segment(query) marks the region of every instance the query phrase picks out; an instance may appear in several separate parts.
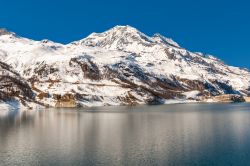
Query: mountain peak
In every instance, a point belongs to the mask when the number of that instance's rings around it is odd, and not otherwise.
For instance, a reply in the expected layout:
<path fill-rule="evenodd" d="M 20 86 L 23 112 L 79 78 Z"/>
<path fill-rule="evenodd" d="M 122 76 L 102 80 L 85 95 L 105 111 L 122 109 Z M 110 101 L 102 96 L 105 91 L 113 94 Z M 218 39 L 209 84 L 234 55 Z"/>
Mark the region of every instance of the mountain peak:
<path fill-rule="evenodd" d="M 158 33 L 150 37 L 141 32 L 137 29 L 128 25 L 118 25 L 104 32 L 100 33 L 93 33 L 91 34 L 87 37 L 77 42 L 73 42 L 74 44 L 88 46 L 95 47 L 99 47 L 112 50 L 121 50 L 131 52 L 139 52 L 145 50 L 158 44 L 165 45 L 163 46 L 168 46 L 180 48 L 180 47 L 176 42 L 169 38 L 167 38 L 163 36 Z"/>
<path fill-rule="evenodd" d="M 80 41 L 80 44 L 83 45 L 97 47 L 95 46 L 113 50 L 120 50 L 129 51 L 136 50 L 135 46 L 142 46 L 146 47 L 150 46 L 155 43 L 154 42 L 150 37 L 137 30 L 137 29 L 128 25 L 124 26 L 119 25 L 112 28 L 102 33 L 93 33 L 86 38 Z"/>
<path fill-rule="evenodd" d="M 150 38 L 144 34 L 137 29 L 128 25 L 122 26 L 124 25 L 118 25 L 102 33 L 94 33 L 92 34 L 99 35 L 105 34 L 108 35 L 115 35 L 119 37 L 122 37 L 123 35 L 127 36 L 136 35 L 146 36 L 144 37 Z"/>
<path fill-rule="evenodd" d="M 139 32 L 137 29 L 131 26 L 127 25 L 118 25 L 114 27 L 109 30 L 120 31 L 135 32 Z"/>

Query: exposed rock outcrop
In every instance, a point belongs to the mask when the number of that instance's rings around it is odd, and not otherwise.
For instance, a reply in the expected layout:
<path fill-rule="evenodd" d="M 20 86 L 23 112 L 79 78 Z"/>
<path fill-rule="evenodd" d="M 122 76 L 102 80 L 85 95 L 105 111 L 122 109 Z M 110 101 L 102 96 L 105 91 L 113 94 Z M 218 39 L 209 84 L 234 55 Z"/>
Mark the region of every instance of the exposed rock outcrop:
<path fill-rule="evenodd" d="M 236 95 L 229 94 L 225 95 L 221 95 L 213 97 L 213 100 L 216 102 L 244 102 L 246 101 L 244 97 L 239 95 Z"/>
<path fill-rule="evenodd" d="M 26 105 L 26 102 L 33 102 L 35 98 L 35 96 L 32 90 L 27 81 L 20 76 L 13 68 L 5 63 L 1 62 L 0 63 L 0 101 L 19 100 L 24 105 Z"/>

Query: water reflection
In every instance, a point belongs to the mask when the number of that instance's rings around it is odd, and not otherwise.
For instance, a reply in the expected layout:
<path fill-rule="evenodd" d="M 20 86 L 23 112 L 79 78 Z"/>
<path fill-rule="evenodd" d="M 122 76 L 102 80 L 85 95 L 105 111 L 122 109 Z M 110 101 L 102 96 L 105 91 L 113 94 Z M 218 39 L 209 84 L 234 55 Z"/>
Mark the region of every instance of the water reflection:
<path fill-rule="evenodd" d="M 98 108 L 85 111 L 77 110 L 60 110 L 28 111 L 23 112 L 17 111 L 12 111 L 0 117 L 0 157 L 2 164 L 11 165 L 92 165 L 240 165 L 250 163 L 250 117 L 250 104 L 208 104 L 202 105 L 190 104 L 188 105 L 148 106 L 130 107 L 112 107 Z"/>

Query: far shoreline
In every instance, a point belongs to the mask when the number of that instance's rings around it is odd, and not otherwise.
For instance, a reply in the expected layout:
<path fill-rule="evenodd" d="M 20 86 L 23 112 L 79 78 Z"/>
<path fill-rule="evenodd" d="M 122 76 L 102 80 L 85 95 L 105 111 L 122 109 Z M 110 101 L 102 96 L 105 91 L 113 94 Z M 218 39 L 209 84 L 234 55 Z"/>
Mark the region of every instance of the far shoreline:
<path fill-rule="evenodd" d="M 77 107 L 79 106 L 73 107 L 54 107 L 52 106 L 46 107 L 38 105 L 36 105 L 33 107 L 27 107 L 20 105 L 14 105 L 9 102 L 0 102 L 0 112 L 3 111 L 17 111 L 22 110 L 20 111 L 37 110 L 48 110 L 52 109 L 56 110 L 65 109 L 86 109 L 86 111 L 89 109 L 95 109 L 99 110 L 101 108 L 120 107 L 129 107 L 148 106 L 153 106 L 172 105 L 197 104 L 197 105 L 201 104 L 227 104 L 246 103 L 250 103 L 250 97 L 244 97 L 245 101 L 241 102 L 229 101 L 205 101 L 187 100 L 171 100 L 171 102 L 170 103 L 167 99 L 165 103 L 146 104 L 142 104 L 126 105 L 107 105 L 91 106 L 88 107 L 86 106 Z"/>

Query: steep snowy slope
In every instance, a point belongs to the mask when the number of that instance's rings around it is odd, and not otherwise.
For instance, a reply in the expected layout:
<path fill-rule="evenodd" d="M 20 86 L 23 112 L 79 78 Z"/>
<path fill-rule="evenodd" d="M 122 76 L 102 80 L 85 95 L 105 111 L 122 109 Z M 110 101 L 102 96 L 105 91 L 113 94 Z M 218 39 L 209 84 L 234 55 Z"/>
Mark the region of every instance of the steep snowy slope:
<path fill-rule="evenodd" d="M 248 70 L 229 66 L 225 64 L 220 60 L 210 55 L 204 55 L 200 53 L 194 53 L 182 48 L 174 41 L 158 34 L 150 37 L 129 26 L 117 26 L 103 33 L 93 33 L 84 39 L 65 45 L 46 40 L 40 41 L 35 41 L 18 36 L 5 30 L 0 30 L 0 60 L 12 66 L 23 77 L 28 81 L 33 90 L 36 95 L 36 100 L 51 106 L 90 106 L 111 105 L 132 104 L 155 103 L 163 103 L 173 99 L 184 101 L 188 99 L 203 100 L 212 96 L 223 94 L 232 94 L 249 95 L 250 89 L 250 74 Z"/>

